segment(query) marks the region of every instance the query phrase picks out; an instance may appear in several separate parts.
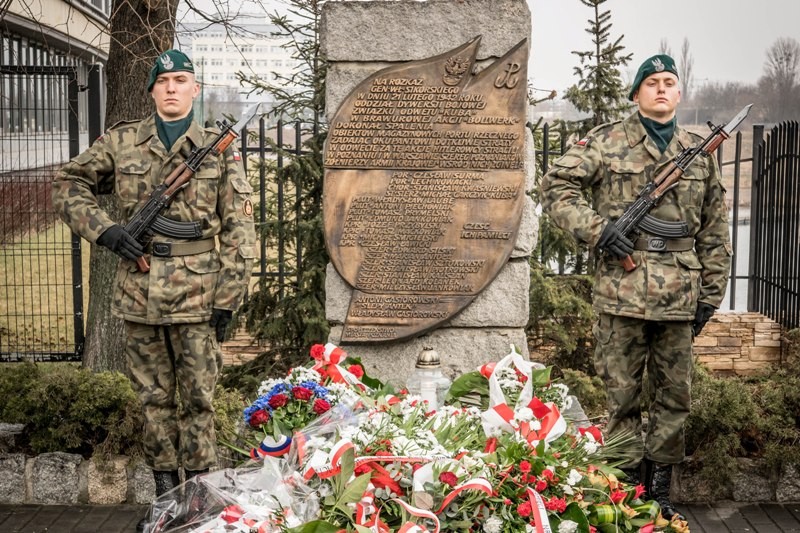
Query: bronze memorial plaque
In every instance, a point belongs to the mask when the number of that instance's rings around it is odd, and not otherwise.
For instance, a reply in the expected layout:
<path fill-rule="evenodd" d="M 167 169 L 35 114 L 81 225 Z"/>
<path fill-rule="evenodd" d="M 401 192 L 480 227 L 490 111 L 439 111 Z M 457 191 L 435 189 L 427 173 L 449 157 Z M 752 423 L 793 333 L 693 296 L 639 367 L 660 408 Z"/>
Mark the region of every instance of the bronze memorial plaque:
<path fill-rule="evenodd" d="M 341 339 L 347 343 L 388 341 L 412 337 L 454 317 L 486 287 L 506 263 L 514 246 L 524 203 L 524 135 L 526 108 L 528 47 L 525 39 L 478 74 L 473 74 L 480 37 L 442 55 L 387 68 L 362 81 L 343 102 L 333 118 L 325 149 L 324 218 L 326 242 L 334 268 L 354 288 Z"/>

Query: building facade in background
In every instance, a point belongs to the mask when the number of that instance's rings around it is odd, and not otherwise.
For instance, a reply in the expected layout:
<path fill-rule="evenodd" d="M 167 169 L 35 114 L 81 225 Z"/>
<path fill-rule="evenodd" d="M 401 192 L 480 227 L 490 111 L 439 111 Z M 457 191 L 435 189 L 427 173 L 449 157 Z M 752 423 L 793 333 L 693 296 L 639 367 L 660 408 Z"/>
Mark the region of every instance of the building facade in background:
<path fill-rule="evenodd" d="M 0 5 L 0 133 L 5 154 L 16 136 L 49 133 L 53 134 L 67 131 L 64 101 L 67 93 L 65 76 L 52 74 L 66 72 L 68 67 L 72 67 L 80 88 L 87 86 L 87 75 L 90 67 L 99 65 L 101 71 L 107 60 L 110 39 L 107 30 L 112 0 L 11 0 L 7 7 Z M 80 131 L 85 134 L 87 126 L 87 95 L 82 90 L 79 94 L 79 117 Z"/>
<path fill-rule="evenodd" d="M 291 92 L 296 88 L 285 80 L 290 79 L 300 62 L 292 57 L 292 49 L 287 46 L 287 38 L 272 36 L 279 29 L 272 24 L 236 23 L 231 25 L 200 23 L 181 23 L 178 28 L 179 47 L 194 61 L 196 77 L 201 83 L 201 97 L 195 106 L 195 114 L 202 122 L 220 119 L 223 114 L 237 114 L 246 103 L 263 102 L 268 110 L 273 103 L 273 97 L 266 92 L 255 90 L 253 85 L 243 79 L 278 85 Z"/>

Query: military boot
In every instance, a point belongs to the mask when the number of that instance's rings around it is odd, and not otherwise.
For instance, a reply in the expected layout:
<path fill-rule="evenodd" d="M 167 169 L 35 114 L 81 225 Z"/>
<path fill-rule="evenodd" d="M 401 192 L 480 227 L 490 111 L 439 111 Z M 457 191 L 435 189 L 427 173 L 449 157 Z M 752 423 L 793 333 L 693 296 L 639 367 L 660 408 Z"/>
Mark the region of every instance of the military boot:
<path fill-rule="evenodd" d="M 664 519 L 671 521 L 675 516 L 681 520 L 686 520 L 684 516 L 676 509 L 670 498 L 670 491 L 673 465 L 664 465 L 647 461 L 646 466 L 646 489 L 648 497 L 658 502 L 661 508 L 661 513 Z"/>
<path fill-rule="evenodd" d="M 154 475 L 156 499 L 157 498 L 176 487 L 180 484 L 179 474 L 178 471 L 153 471 L 153 477 Z M 148 520 L 146 516 L 137 524 L 136 533 L 143 533 Z"/>

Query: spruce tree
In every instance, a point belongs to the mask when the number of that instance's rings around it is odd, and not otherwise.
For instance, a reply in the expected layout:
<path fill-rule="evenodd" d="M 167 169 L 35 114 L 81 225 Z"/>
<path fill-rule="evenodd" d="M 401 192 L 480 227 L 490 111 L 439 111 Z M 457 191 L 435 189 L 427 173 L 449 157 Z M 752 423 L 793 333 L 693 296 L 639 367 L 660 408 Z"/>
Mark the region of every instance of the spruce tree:
<path fill-rule="evenodd" d="M 628 64 L 633 54 L 624 54 L 624 47 L 621 43 L 624 35 L 611 42 L 611 14 L 609 10 L 601 11 L 600 6 L 608 0 L 579 0 L 585 5 L 593 10 L 593 15 L 586 30 L 592 37 L 593 49 L 585 51 L 573 51 L 579 58 L 581 64 L 573 69 L 579 79 L 578 83 L 570 87 L 565 94 L 565 99 L 572 103 L 580 112 L 589 112 L 592 116 L 577 123 L 577 130 L 581 135 L 598 125 L 618 119 L 631 108 L 627 98 L 628 86 L 622 81 L 620 68 Z"/>
<path fill-rule="evenodd" d="M 274 97 L 276 104 L 271 113 L 277 118 L 295 120 L 303 125 L 302 154 L 271 143 L 272 150 L 283 159 L 284 165 L 280 168 L 267 160 L 268 170 L 283 187 L 285 198 L 294 198 L 295 203 L 284 208 L 281 218 L 276 215 L 279 207 L 274 188 L 268 186 L 264 192 L 266 197 L 267 222 L 260 226 L 260 238 L 266 241 L 268 270 L 275 271 L 281 258 L 288 271 L 287 282 L 283 283 L 275 276 L 264 276 L 256 289 L 244 303 L 236 319 L 244 321 L 248 330 L 266 349 L 253 361 L 227 370 L 223 385 L 249 391 L 266 375 L 283 375 L 291 367 L 308 363 L 308 348 L 315 343 L 325 343 L 330 329 L 325 316 L 325 271 L 329 258 L 325 247 L 322 220 L 323 148 L 326 132 L 323 116 L 327 63 L 320 52 L 319 29 L 321 2 L 314 0 L 288 0 L 290 16 L 271 15 L 271 21 L 278 29 L 273 35 L 287 40 L 299 65 L 293 75 L 269 80 L 250 79 L 239 73 L 243 85 L 250 84 L 254 92 L 267 92 Z M 284 248 L 282 257 L 268 254 L 281 243 Z M 286 87 L 302 87 L 299 91 Z"/>

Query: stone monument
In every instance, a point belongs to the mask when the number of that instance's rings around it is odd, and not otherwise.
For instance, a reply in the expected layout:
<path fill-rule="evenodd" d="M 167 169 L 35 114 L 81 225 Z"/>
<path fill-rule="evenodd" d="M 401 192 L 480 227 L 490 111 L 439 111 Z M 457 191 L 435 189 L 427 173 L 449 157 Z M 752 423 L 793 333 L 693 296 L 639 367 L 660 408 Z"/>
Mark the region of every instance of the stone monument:
<path fill-rule="evenodd" d="M 529 258 L 538 231 L 529 192 L 533 186 L 533 146 L 526 123 L 528 42 L 530 17 L 525 0 L 435 0 L 424 2 L 422 1 L 330 2 L 323 9 L 321 31 L 322 47 L 330 62 L 327 84 L 327 116 L 330 126 L 325 152 L 324 212 L 326 241 L 332 259 L 327 272 L 326 315 L 333 325 L 329 341 L 362 358 L 369 373 L 401 385 L 412 371 L 416 357 L 424 346 L 434 348 L 451 374 L 470 371 L 487 360 L 503 357 L 513 345 L 527 355 L 524 327 L 528 320 Z"/>

